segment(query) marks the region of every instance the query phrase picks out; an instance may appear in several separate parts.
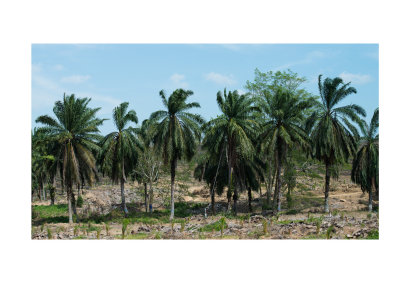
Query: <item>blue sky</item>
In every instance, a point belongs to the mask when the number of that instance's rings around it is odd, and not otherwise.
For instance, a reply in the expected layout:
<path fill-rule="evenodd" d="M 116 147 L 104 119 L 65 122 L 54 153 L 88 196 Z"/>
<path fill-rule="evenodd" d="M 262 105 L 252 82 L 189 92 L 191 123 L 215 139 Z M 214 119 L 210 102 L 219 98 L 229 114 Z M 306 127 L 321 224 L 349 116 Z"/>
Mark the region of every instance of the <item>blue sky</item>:
<path fill-rule="evenodd" d="M 244 86 L 247 80 L 253 81 L 255 67 L 264 72 L 290 69 L 307 78 L 304 88 L 313 94 L 318 95 L 317 77 L 320 73 L 325 77 L 341 77 L 357 89 L 358 93 L 343 100 L 346 104 L 357 103 L 367 111 L 367 121 L 371 118 L 374 110 L 378 105 L 379 78 L 378 45 L 374 44 L 211 44 L 128 44 L 71 45 L 35 44 L 32 47 L 32 127 L 37 126 L 34 121 L 39 115 L 48 114 L 53 116 L 52 109 L 55 101 L 61 99 L 64 92 L 68 94 L 74 93 L 80 97 L 92 97 L 91 106 L 102 108 L 98 115 L 103 118 L 111 118 L 112 108 L 126 100 L 137 113 L 140 122 L 148 117 L 152 112 L 164 108 L 158 94 L 162 88 L 169 94 L 177 88 L 191 89 L 195 94 L 189 100 L 200 102 L 201 108 L 197 110 L 206 120 L 219 114 L 216 102 L 216 93 L 222 89 L 245 91 Z M 103 135 L 115 129 L 111 119 L 100 128 Z"/>

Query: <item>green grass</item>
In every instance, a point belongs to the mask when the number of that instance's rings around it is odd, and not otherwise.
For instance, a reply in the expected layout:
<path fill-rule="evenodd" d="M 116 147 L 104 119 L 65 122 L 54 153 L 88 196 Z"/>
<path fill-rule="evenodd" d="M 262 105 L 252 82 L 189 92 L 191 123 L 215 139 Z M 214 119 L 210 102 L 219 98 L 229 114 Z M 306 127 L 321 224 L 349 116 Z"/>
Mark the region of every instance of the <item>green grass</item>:
<path fill-rule="evenodd" d="M 211 223 L 204 226 L 198 229 L 200 230 L 198 231 L 205 232 L 220 231 L 221 229 L 221 223 L 220 221 L 216 221 L 216 222 Z M 224 230 L 228 227 L 225 221 L 224 226 Z"/>
<path fill-rule="evenodd" d="M 326 239 L 326 235 L 318 234 L 320 235 L 311 234 L 313 235 L 308 235 L 302 238 L 303 239 Z"/>
<path fill-rule="evenodd" d="M 370 231 L 365 239 L 379 239 L 379 231 L 375 229 Z"/>
<path fill-rule="evenodd" d="M 124 239 L 146 239 L 149 235 L 150 234 L 142 233 L 137 233 L 133 234 L 125 235 Z M 117 239 L 122 239 L 122 235 L 118 235 L 114 237 Z"/>
<path fill-rule="evenodd" d="M 66 204 L 58 204 L 52 206 L 40 205 L 32 206 L 32 210 L 33 222 L 34 225 L 41 225 L 44 223 L 68 223 L 68 205 Z"/>

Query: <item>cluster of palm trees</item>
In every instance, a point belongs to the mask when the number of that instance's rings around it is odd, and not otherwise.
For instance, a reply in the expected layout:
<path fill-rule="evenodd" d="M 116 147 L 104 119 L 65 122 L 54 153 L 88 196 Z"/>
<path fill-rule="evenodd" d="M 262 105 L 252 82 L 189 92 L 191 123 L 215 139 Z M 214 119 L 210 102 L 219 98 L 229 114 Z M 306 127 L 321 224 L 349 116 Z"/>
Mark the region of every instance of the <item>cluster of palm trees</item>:
<path fill-rule="evenodd" d="M 115 108 L 112 116 L 116 130 L 103 137 L 99 133 L 99 126 L 106 120 L 95 117 L 99 109 L 88 107 L 90 99 L 64 94 L 63 101 L 57 101 L 53 109 L 56 119 L 45 114 L 35 120 L 43 126 L 34 130 L 32 137 L 32 184 L 42 192 L 45 183 L 54 184 L 55 175 L 59 174 L 63 190 L 66 189 L 69 209 L 69 221 L 73 222 L 72 213 L 76 214 L 74 184 L 79 189 L 86 183 L 91 185 L 100 172 L 110 177 L 113 182 L 120 184 L 122 209 L 126 217 L 129 213 L 125 201 L 124 185 L 129 175 L 145 184 L 146 210 L 151 212 L 153 199 L 152 183 L 157 181 L 162 163 L 169 165 L 171 181 L 171 219 L 174 219 L 174 196 L 178 161 L 182 159 L 190 160 L 197 152 L 201 155 L 193 176 L 206 182 L 210 189 L 212 210 L 215 214 L 215 193 L 221 194 L 226 187 L 228 208 L 237 214 L 240 191 L 247 191 L 251 211 L 252 190 L 260 190 L 264 182 L 267 188 L 265 199 L 267 205 L 274 211 L 281 211 L 283 176 L 291 171 L 288 156 L 297 151 L 323 162 L 326 168 L 325 185 L 325 212 L 329 211 L 329 187 L 332 170 L 339 164 L 353 158 L 352 180 L 370 193 L 370 209 L 372 209 L 372 190 L 378 191 L 378 110 L 376 110 L 369 126 L 361 119 L 367 114 L 359 105 L 337 106 L 341 101 L 357 91 L 339 78 L 321 80 L 321 75 L 319 81 L 320 101 L 297 90 L 292 84 L 271 84 L 252 93 L 240 94 L 236 91 L 218 92 L 216 98 L 221 114 L 207 122 L 198 114 L 193 114 L 193 109 L 201 107 L 198 102 L 187 102 L 193 91 L 177 89 L 169 97 L 162 90 L 159 94 L 165 109 L 153 113 L 138 127 L 131 126 L 139 122 L 135 110 L 129 110 L 129 103 L 125 102 Z M 365 137 L 359 137 L 359 128 Z M 274 182 L 273 200 L 271 205 L 272 190 Z M 147 188 L 150 184 L 148 199 Z"/>

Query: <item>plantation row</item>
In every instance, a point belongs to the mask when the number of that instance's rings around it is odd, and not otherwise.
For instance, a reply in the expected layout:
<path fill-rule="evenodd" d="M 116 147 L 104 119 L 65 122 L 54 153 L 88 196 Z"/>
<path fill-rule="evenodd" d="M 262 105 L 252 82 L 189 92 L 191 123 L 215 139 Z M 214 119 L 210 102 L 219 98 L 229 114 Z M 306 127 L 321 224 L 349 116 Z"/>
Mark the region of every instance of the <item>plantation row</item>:
<path fill-rule="evenodd" d="M 205 181 L 210 189 L 212 213 L 215 213 L 215 193 L 221 195 L 225 188 L 229 211 L 236 215 L 238 210 L 238 200 L 240 192 L 247 191 L 251 211 L 251 191 L 259 189 L 263 183 L 267 189 L 262 201 L 274 212 L 282 211 L 282 187 L 286 187 L 286 200 L 290 207 L 291 194 L 296 185 L 296 168 L 293 156 L 300 155 L 325 164 L 325 200 L 324 211 L 329 212 L 330 179 L 338 175 L 340 165 L 352 160 L 351 179 L 370 195 L 368 210 L 372 211 L 372 193 L 378 194 L 379 184 L 379 147 L 378 143 L 379 111 L 377 107 L 370 123 L 364 121 L 367 112 L 361 107 L 354 104 L 339 106 L 347 96 L 357 94 L 356 89 L 338 78 L 318 78 L 319 97 L 308 93 L 302 86 L 306 79 L 290 71 L 262 73 L 256 69 L 254 82 L 247 82 L 245 87 L 248 93 L 241 95 L 236 91 L 217 92 L 216 99 L 221 113 L 208 122 L 193 110 L 200 107 L 199 103 L 188 101 L 193 92 L 189 90 L 178 89 L 168 96 L 162 90 L 159 95 L 165 108 L 153 113 L 137 127 L 131 126 L 138 123 L 136 112 L 125 102 L 114 108 L 112 119 L 115 125 L 115 131 L 103 136 L 99 134 L 99 127 L 105 120 L 97 117 L 98 108 L 90 108 L 90 98 L 76 98 L 74 94 L 64 96 L 62 100 L 55 102 L 53 110 L 55 118 L 44 114 L 35 120 L 43 126 L 34 129 L 32 136 L 32 193 L 42 191 L 45 185 L 50 189 L 50 195 L 54 203 L 54 187 L 56 175 L 60 178 L 62 187 L 66 189 L 68 202 L 69 222 L 73 221 L 72 214 L 76 214 L 75 186 L 79 189 L 83 184 L 93 184 L 99 173 L 110 177 L 113 182 L 120 184 L 122 208 L 126 217 L 128 213 L 125 201 L 125 184 L 129 176 L 145 185 L 145 201 L 146 211 L 152 212 L 154 186 L 159 180 L 162 165 L 168 165 L 171 179 L 170 218 L 174 219 L 174 200 L 178 160 L 190 160 L 196 153 L 201 152 L 194 173 L 196 179 Z"/>

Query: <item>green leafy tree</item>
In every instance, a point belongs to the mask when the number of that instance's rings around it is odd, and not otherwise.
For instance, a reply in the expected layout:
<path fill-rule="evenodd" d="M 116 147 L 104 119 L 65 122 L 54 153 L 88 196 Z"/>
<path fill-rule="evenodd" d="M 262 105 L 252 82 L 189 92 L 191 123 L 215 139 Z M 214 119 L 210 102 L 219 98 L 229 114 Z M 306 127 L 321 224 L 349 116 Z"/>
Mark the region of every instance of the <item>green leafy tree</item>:
<path fill-rule="evenodd" d="M 205 124 L 204 128 L 205 132 L 204 143 L 210 152 L 220 156 L 222 148 L 226 149 L 226 157 L 228 165 L 228 173 L 229 179 L 227 196 L 228 198 L 228 211 L 230 208 L 231 197 L 233 191 L 234 207 L 234 213 L 237 214 L 237 201 L 239 196 L 237 186 L 234 185 L 233 179 L 234 169 L 237 165 L 240 159 L 252 159 L 255 152 L 253 142 L 258 132 L 258 124 L 254 114 L 258 110 L 254 105 L 254 100 L 248 95 L 240 95 L 235 91 L 226 93 L 226 88 L 223 94 L 220 92 L 217 93 L 217 102 L 222 114 Z"/>
<path fill-rule="evenodd" d="M 338 163 L 345 161 L 356 152 L 356 140 L 359 134 L 357 129 L 350 121 L 357 123 L 362 128 L 362 123 L 359 115 L 365 116 L 365 110 L 360 106 L 353 104 L 342 106 L 337 106 L 342 100 L 348 96 L 357 92 L 354 87 L 350 87 L 350 83 L 345 84 L 341 78 L 337 77 L 333 79 L 327 77 L 322 83 L 320 74 L 318 82 L 321 103 L 317 104 L 316 109 L 309 118 L 306 124 L 307 131 L 311 131 L 311 139 L 313 142 L 313 147 L 312 152 L 316 159 L 325 163 L 326 170 L 325 179 L 325 203 L 324 208 L 325 212 L 329 212 L 329 191 L 330 179 L 334 166 Z"/>
<path fill-rule="evenodd" d="M 201 126 L 204 122 L 203 118 L 199 115 L 187 111 L 191 109 L 200 107 L 199 103 L 195 102 L 188 103 L 186 102 L 189 96 L 193 95 L 193 92 L 189 90 L 177 89 L 167 98 L 164 91 L 160 91 L 160 95 L 162 102 L 166 109 L 157 111 L 151 114 L 150 119 L 152 122 L 157 123 L 154 128 L 152 136 L 155 148 L 161 153 L 165 164 L 170 163 L 171 183 L 171 213 L 170 218 L 174 219 L 174 203 L 175 177 L 178 160 L 185 158 L 189 160 L 194 156 L 197 145 L 201 137 Z"/>
<path fill-rule="evenodd" d="M 151 214 L 153 207 L 154 195 L 153 188 L 154 184 L 158 181 L 161 169 L 162 163 L 161 159 L 157 153 L 151 140 L 151 135 L 152 127 L 154 127 L 150 120 L 144 120 L 140 128 L 135 128 L 135 131 L 144 146 L 143 147 L 139 154 L 139 160 L 138 164 L 134 170 L 133 177 L 139 182 L 143 182 L 145 189 L 144 193 L 145 199 L 145 206 L 146 212 L 150 211 Z M 149 185 L 149 191 L 147 191 L 147 185 Z"/>
<path fill-rule="evenodd" d="M 67 193 L 69 213 L 69 222 L 73 223 L 72 214 L 73 192 L 72 190 L 73 184 L 80 184 L 81 180 L 81 174 L 91 185 L 97 173 L 96 165 L 96 161 L 93 153 L 100 149 L 96 142 L 101 138 L 98 127 L 102 124 L 105 119 L 96 118 L 96 115 L 100 108 L 89 108 L 88 104 L 91 100 L 87 98 L 76 98 L 74 94 L 68 96 L 64 94 L 63 100 L 56 102 L 53 109 L 56 119 L 46 115 L 40 116 L 35 121 L 46 126 L 41 127 L 37 130 L 45 135 L 45 140 L 55 145 L 55 157 L 62 162 L 61 171 L 61 175 L 64 183 L 67 189 Z"/>
<path fill-rule="evenodd" d="M 379 110 L 378 107 L 375 111 L 373 116 L 369 125 L 364 121 L 364 125 L 361 129 L 363 135 L 358 142 L 358 149 L 353 161 L 351 175 L 352 181 L 360 185 L 363 191 L 368 191 L 369 195 L 369 200 L 368 209 L 370 213 L 372 210 L 372 194 L 374 190 L 378 191 L 379 185 L 379 136 L 378 132 L 379 124 Z"/>
<path fill-rule="evenodd" d="M 127 180 L 127 176 L 133 169 L 137 162 L 138 158 L 139 150 L 142 146 L 137 137 L 133 128 L 128 126 L 129 122 L 138 123 L 136 112 L 133 110 L 128 111 L 129 102 L 125 102 L 114 108 L 113 113 L 113 120 L 116 127 L 117 131 L 110 133 L 104 137 L 100 143 L 101 148 L 100 161 L 103 172 L 109 176 L 113 183 L 119 183 L 121 190 L 121 202 L 125 217 L 128 215 L 128 210 L 126 206 L 124 185 Z"/>
<path fill-rule="evenodd" d="M 314 104 L 310 98 L 306 100 L 283 89 L 278 89 L 272 94 L 264 92 L 259 101 L 260 106 L 267 118 L 267 122 L 262 125 L 262 132 L 260 136 L 260 140 L 265 142 L 269 152 L 275 156 L 277 173 L 276 178 L 276 182 L 274 210 L 281 211 L 281 189 L 282 185 L 281 172 L 283 163 L 286 159 L 288 148 L 296 146 L 305 148 L 309 147 L 309 138 L 302 126 L 305 120 L 305 112 Z"/>

